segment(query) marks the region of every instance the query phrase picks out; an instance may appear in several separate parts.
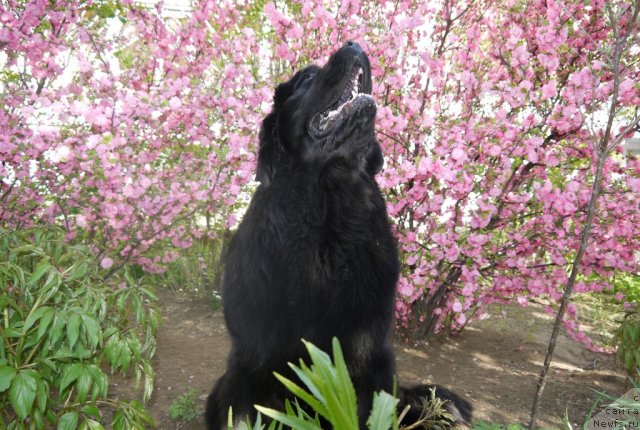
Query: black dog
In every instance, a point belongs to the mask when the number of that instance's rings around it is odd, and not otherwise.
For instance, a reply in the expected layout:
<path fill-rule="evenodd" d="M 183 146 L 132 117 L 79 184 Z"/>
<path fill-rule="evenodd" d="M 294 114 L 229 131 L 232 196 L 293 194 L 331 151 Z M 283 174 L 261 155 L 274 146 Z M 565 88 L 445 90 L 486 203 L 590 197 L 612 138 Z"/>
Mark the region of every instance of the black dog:
<path fill-rule="evenodd" d="M 376 104 L 370 95 L 372 88 L 369 60 L 357 43 L 349 42 L 332 55 L 325 67 L 310 66 L 296 73 L 291 80 L 276 87 L 272 112 L 262 122 L 257 178 L 261 183 L 230 246 L 226 259 L 223 293 L 224 316 L 232 341 L 227 371 L 216 384 L 208 400 L 206 419 L 209 430 L 226 428 L 228 410 L 231 405 L 235 420 L 256 416 L 254 404 L 282 409 L 288 395 L 273 375 L 274 370 L 295 380 L 287 364 L 307 357 L 301 339 L 306 339 L 325 351 L 331 351 L 331 337 L 338 336 L 358 396 L 360 421 L 364 427 L 371 408 L 373 393 L 381 389 L 392 393 L 395 370 L 389 335 L 393 320 L 396 281 L 399 273 L 398 257 L 383 199 L 373 176 L 382 169 L 383 157 L 374 130 Z M 401 407 L 413 405 L 406 420 L 417 420 L 422 410 L 422 397 L 428 396 L 428 385 L 400 390 Z M 459 421 L 469 420 L 471 408 L 467 401 L 438 386 L 435 393 L 447 401 L 447 407 Z"/>

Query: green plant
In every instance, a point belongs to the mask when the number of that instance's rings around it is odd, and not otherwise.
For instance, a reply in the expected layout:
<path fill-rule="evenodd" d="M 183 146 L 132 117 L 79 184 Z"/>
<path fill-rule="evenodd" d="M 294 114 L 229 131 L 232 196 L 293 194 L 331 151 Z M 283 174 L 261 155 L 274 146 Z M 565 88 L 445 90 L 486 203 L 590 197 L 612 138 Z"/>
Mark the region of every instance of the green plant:
<path fill-rule="evenodd" d="M 87 247 L 65 243 L 63 230 L 52 227 L 37 227 L 18 231 L 0 230 L 0 429 L 45 429 L 56 423 L 58 429 L 103 429 L 107 416 L 114 430 L 142 429 L 153 422 L 140 402 L 117 400 L 109 391 L 109 382 L 105 367 L 124 374 L 134 374 L 138 383 L 144 377 L 143 401 L 149 398 L 153 387 L 153 371 L 149 361 L 155 350 L 155 333 L 158 321 L 158 313 L 150 304 L 155 298 L 154 294 L 125 270 L 120 278 L 112 277 L 112 284 L 105 283 L 95 259 Z"/>
<path fill-rule="evenodd" d="M 331 428 L 346 430 L 356 430 L 360 428 L 358 420 L 356 393 L 350 378 L 338 340 L 333 338 L 333 362 L 329 355 L 308 342 L 304 342 L 311 359 L 311 365 L 307 366 L 301 359 L 299 366 L 289 364 L 303 384 L 305 388 L 279 374 L 275 375 L 296 398 L 293 402 L 286 401 L 285 411 L 278 411 L 260 406 L 255 406 L 260 413 L 274 420 L 268 429 L 281 429 L 284 425 L 295 429 L 322 430 L 320 418 L 326 420 Z M 369 430 L 430 428 L 435 429 L 450 427 L 451 417 L 443 408 L 442 402 L 436 399 L 433 391 L 430 399 L 425 399 L 426 413 L 420 421 L 405 427 L 400 427 L 399 423 L 404 413 L 398 418 L 396 411 L 398 400 L 391 394 L 381 391 L 374 394 L 372 409 L 366 424 Z M 252 426 L 248 423 L 242 423 L 240 429 L 256 429 L 257 423 Z M 258 422 L 262 421 L 259 415 Z"/>
<path fill-rule="evenodd" d="M 625 297 L 626 301 L 631 302 L 640 302 L 640 275 L 629 273 L 618 273 L 613 278 L 611 282 L 614 288 L 614 293 L 622 293 Z"/>
<path fill-rule="evenodd" d="M 198 393 L 193 389 L 189 389 L 187 392 L 177 397 L 169 407 L 169 416 L 172 420 L 190 422 L 196 420 L 202 413 L 201 407 L 199 406 Z"/>
<path fill-rule="evenodd" d="M 636 305 L 627 311 L 616 333 L 616 340 L 618 348 L 618 356 L 624 365 L 630 377 L 638 381 L 638 370 L 640 367 L 640 311 Z"/>

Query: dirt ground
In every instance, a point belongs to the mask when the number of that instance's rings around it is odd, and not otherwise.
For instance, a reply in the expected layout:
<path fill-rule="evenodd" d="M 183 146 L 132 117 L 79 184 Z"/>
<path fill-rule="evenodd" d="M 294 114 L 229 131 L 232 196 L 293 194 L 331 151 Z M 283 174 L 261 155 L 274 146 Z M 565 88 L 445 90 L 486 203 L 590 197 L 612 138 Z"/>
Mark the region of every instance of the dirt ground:
<path fill-rule="evenodd" d="M 475 421 L 507 424 L 527 422 L 539 371 L 541 367 L 551 326 L 551 318 L 534 306 L 523 308 L 514 306 L 494 310 L 491 318 L 471 323 L 461 336 L 446 342 L 411 346 L 397 342 L 395 348 L 400 382 L 412 383 L 420 381 L 441 384 L 465 395 L 475 406 Z M 221 311 L 212 313 L 207 299 L 196 299 L 169 291 L 159 293 L 164 324 L 159 329 L 157 351 L 153 364 L 156 371 L 156 389 L 148 405 L 159 429 L 204 430 L 203 419 L 189 424 L 173 422 L 168 416 L 169 405 L 181 394 L 192 388 L 198 392 L 203 408 L 207 396 L 215 381 L 225 370 L 227 353 L 230 346 Z M 550 378 L 547 384 L 539 415 L 539 426 L 557 429 L 566 410 L 573 423 L 580 423 L 597 396 L 595 390 L 617 395 L 624 393 L 625 378 L 614 357 L 589 352 L 576 342 L 562 335 L 559 340 Z"/>

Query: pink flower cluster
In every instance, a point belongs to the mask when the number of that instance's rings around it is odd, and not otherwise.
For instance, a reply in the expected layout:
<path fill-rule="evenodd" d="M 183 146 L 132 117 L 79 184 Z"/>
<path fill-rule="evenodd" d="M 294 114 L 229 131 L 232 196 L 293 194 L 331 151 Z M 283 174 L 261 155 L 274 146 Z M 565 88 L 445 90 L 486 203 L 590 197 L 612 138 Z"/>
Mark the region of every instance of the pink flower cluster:
<path fill-rule="evenodd" d="M 259 41 L 245 26 L 235 2 L 202 2 L 182 21 L 164 18 L 161 7 L 151 10 L 125 2 L 114 6 L 106 18 L 103 5 L 91 2 L 11 1 L 0 6 L 0 44 L 4 57 L 1 91 L 4 106 L 0 107 L 0 177 L 0 223 L 16 227 L 36 222 L 58 223 L 74 234 L 75 239 L 87 241 L 102 258 L 102 268 L 115 269 L 127 262 L 140 264 L 150 272 L 162 271 L 173 249 L 189 247 L 195 235 L 210 234 L 233 225 L 236 211 L 243 205 L 240 190 L 252 179 L 257 126 L 262 114 L 258 108 L 272 96 L 254 69 L 264 62 Z"/>

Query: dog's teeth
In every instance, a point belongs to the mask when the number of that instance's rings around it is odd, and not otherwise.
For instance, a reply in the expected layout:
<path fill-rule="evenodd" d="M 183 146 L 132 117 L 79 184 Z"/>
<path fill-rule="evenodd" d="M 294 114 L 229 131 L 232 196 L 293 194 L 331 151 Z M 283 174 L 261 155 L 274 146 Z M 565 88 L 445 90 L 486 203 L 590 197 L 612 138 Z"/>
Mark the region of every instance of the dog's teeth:
<path fill-rule="evenodd" d="M 361 89 L 363 77 L 363 69 L 358 67 L 357 71 L 354 70 L 344 88 L 343 92 L 335 104 L 335 109 L 322 112 L 319 119 L 319 129 L 325 129 L 329 127 L 334 123 L 336 118 L 347 106 L 351 106 L 353 101 L 358 97 L 365 95 L 361 93 Z"/>

